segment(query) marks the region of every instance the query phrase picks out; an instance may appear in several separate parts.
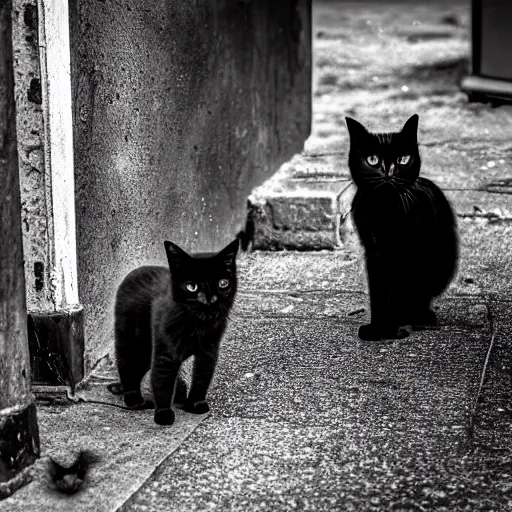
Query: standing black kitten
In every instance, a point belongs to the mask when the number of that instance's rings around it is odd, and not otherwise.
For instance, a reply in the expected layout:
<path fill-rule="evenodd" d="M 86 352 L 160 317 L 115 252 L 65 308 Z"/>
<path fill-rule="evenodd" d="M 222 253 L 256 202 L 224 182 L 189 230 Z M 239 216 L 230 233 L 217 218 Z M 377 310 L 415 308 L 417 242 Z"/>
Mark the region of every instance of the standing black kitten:
<path fill-rule="evenodd" d="M 436 315 L 431 309 L 431 300 L 442 293 L 449 283 L 455 271 L 458 257 L 458 248 L 455 218 L 449 203 L 440 189 L 429 180 L 419 176 L 421 164 L 417 141 L 418 115 L 413 115 L 405 124 L 400 133 L 370 133 L 358 122 L 350 118 L 346 118 L 350 139 L 349 168 L 357 188 L 352 207 L 354 221 L 360 238 L 365 250 L 371 309 L 371 324 L 360 326 L 359 337 L 364 340 L 378 340 L 384 338 L 402 338 L 409 334 L 400 326 L 409 325 L 418 328 L 437 323 Z"/>
<path fill-rule="evenodd" d="M 214 373 L 220 343 L 237 289 L 236 258 L 239 241 L 235 240 L 217 254 L 206 253 L 190 255 L 171 242 L 164 243 L 170 268 L 151 266 L 140 267 L 129 274 L 120 285 L 116 296 L 115 317 L 116 359 L 126 406 L 136 408 L 144 407 L 140 386 L 145 373 L 151 368 L 150 380 L 155 408 L 154 420 L 159 425 L 171 425 L 174 421 L 174 413 L 171 407 L 178 374 L 182 362 L 190 356 L 194 355 L 194 365 L 191 388 L 184 405 L 186 411 L 198 414 L 207 413 L 209 408 L 205 398 Z"/>

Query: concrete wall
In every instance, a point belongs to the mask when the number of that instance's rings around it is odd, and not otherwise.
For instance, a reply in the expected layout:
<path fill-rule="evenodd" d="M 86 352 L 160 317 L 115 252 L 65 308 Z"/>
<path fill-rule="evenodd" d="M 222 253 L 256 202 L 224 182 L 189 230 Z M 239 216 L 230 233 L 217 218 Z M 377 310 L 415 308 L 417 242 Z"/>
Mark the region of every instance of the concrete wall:
<path fill-rule="evenodd" d="M 165 264 L 163 240 L 169 238 L 189 250 L 217 250 L 232 239 L 245 223 L 246 199 L 251 189 L 272 174 L 282 162 L 301 150 L 310 130 L 311 47 L 310 0 L 188 0 L 182 3 L 165 0 L 70 0 L 72 90 L 73 94 L 79 293 L 84 308 L 87 361 L 88 366 L 112 343 L 112 303 L 118 283 L 130 269 L 150 261 Z"/>

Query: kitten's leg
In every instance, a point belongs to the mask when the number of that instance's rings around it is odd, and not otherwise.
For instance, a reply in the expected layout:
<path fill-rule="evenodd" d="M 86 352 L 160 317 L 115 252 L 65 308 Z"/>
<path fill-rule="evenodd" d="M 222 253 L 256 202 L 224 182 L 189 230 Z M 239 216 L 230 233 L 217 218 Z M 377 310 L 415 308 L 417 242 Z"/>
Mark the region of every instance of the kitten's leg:
<path fill-rule="evenodd" d="M 173 401 L 175 406 L 183 406 L 187 398 L 187 385 L 178 373 L 178 376 L 176 380 L 174 400 Z"/>
<path fill-rule="evenodd" d="M 157 355 L 156 362 L 151 371 L 151 383 L 155 405 L 154 422 L 160 425 L 173 425 L 175 418 L 174 412 L 171 407 L 177 378 L 181 362 L 158 356 Z"/>
<path fill-rule="evenodd" d="M 385 310 L 386 314 L 382 338 L 387 339 L 402 339 L 409 336 L 409 331 L 402 326 L 407 324 L 401 321 L 403 309 L 403 306 L 406 300 L 406 288 L 401 280 L 401 277 L 392 272 L 388 274 L 389 279 Z"/>
<path fill-rule="evenodd" d="M 128 319 L 126 315 L 117 315 L 115 325 L 116 355 L 117 367 L 124 395 L 124 401 L 127 407 L 139 408 L 143 406 L 144 401 L 140 392 L 140 384 L 143 377 L 149 368 L 146 354 L 140 352 L 140 347 L 148 343 L 144 338 L 151 335 L 145 330 L 142 333 L 137 324 L 137 323 Z"/>
<path fill-rule="evenodd" d="M 367 257 L 367 269 L 370 297 L 371 319 L 371 323 L 361 326 L 358 332 L 360 339 L 367 341 L 402 338 L 408 336 L 408 332 L 404 329 L 401 329 L 397 317 L 396 310 L 399 306 L 399 295 L 400 291 L 395 274 L 390 269 L 390 265 L 385 264 L 382 258 L 374 255 Z"/>
<path fill-rule="evenodd" d="M 370 305 L 371 319 L 370 324 L 362 325 L 359 329 L 358 334 L 361 339 L 367 341 L 374 341 L 382 339 L 385 322 L 386 312 L 386 303 L 388 283 L 386 277 L 386 269 L 382 263 L 382 259 L 375 255 L 367 253 L 366 265 L 367 269 L 368 284 L 370 299 Z"/>
<path fill-rule="evenodd" d="M 214 347 L 216 348 L 208 353 L 196 354 L 194 364 L 192 383 L 189 395 L 185 403 L 184 410 L 191 413 L 198 414 L 203 414 L 209 412 L 209 406 L 206 400 L 206 396 L 215 371 L 218 354 L 218 347 Z"/>

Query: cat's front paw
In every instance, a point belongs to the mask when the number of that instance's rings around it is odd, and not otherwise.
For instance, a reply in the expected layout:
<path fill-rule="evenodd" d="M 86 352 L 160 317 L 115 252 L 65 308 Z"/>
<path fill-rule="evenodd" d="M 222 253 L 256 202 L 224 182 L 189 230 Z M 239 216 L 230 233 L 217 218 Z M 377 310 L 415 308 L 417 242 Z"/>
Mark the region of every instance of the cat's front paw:
<path fill-rule="evenodd" d="M 360 339 L 364 341 L 378 341 L 384 339 L 402 339 L 408 337 L 410 334 L 408 330 L 402 327 L 389 327 L 384 329 L 378 327 L 373 324 L 367 324 L 360 327 L 358 333 Z"/>
<path fill-rule="evenodd" d="M 203 414 L 208 413 L 210 409 L 208 404 L 207 401 L 192 402 L 187 400 L 184 405 L 183 409 L 187 412 L 194 414 Z"/>
<path fill-rule="evenodd" d="M 403 339 L 409 336 L 411 334 L 410 333 L 407 329 L 403 327 L 399 327 L 399 328 L 394 329 L 386 333 L 384 333 L 383 338 L 388 339 Z"/>
<path fill-rule="evenodd" d="M 160 409 L 155 411 L 154 416 L 154 420 L 156 424 L 164 426 L 169 426 L 173 424 L 175 420 L 175 415 L 173 409 Z"/>

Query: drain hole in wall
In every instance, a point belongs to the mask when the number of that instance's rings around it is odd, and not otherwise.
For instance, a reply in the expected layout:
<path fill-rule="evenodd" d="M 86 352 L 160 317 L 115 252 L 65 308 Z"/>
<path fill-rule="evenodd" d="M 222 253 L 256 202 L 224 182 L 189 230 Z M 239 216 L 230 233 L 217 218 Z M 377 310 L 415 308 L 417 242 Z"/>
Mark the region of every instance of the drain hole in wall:
<path fill-rule="evenodd" d="M 35 287 L 36 291 L 41 291 L 44 287 L 44 264 L 41 262 L 35 262 L 34 265 Z"/>

